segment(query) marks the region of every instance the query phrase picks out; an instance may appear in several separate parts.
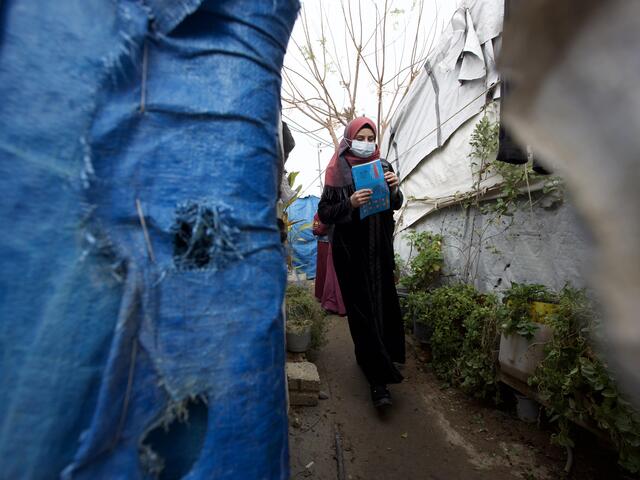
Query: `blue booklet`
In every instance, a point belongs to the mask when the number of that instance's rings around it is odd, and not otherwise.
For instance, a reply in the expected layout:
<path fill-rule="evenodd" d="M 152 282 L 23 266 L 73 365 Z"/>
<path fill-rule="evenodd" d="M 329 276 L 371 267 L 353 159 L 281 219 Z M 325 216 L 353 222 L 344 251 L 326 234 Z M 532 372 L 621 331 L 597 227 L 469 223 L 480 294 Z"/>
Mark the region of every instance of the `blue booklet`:
<path fill-rule="evenodd" d="M 389 189 L 384 177 L 384 171 L 380 160 L 378 159 L 370 162 L 352 167 L 352 174 L 354 181 L 356 190 L 367 189 L 371 189 L 373 192 L 369 202 L 360 207 L 360 218 L 362 219 L 370 215 L 386 210 L 390 208 L 390 200 Z"/>

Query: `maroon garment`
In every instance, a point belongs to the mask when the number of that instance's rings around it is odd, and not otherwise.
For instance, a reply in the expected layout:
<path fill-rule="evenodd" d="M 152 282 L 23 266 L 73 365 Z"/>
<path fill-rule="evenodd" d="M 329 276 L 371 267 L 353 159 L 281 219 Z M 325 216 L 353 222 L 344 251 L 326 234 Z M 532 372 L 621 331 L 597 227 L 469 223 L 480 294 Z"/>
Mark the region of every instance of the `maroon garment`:
<path fill-rule="evenodd" d="M 351 175 L 351 166 L 362 164 L 372 161 L 380 157 L 379 147 L 376 144 L 376 149 L 372 155 L 366 158 L 362 158 L 354 155 L 349 151 L 350 143 L 362 128 L 367 127 L 372 129 L 377 139 L 377 129 L 375 123 L 370 119 L 366 117 L 358 117 L 350 122 L 346 127 L 343 137 L 338 147 L 335 151 L 327 167 L 325 177 L 325 185 L 333 187 L 344 187 L 352 184 L 353 182 Z M 345 163 L 340 161 L 340 156 L 345 159 L 348 165 L 341 165 Z"/>
<path fill-rule="evenodd" d="M 342 316 L 346 316 L 346 310 L 341 293 L 336 273 L 333 262 L 332 247 L 330 243 L 326 243 L 327 247 L 326 273 L 321 302 L 321 306 L 326 310 Z"/>
<path fill-rule="evenodd" d="M 313 218 L 312 228 L 312 232 L 314 236 L 321 237 L 326 237 L 329 232 L 328 226 L 324 224 L 320 221 L 317 211 Z"/>
<path fill-rule="evenodd" d="M 312 232 L 314 236 L 318 237 L 317 248 L 316 273 L 315 280 L 315 297 L 321 302 L 324 287 L 326 272 L 326 264 L 328 252 L 327 244 L 328 246 L 328 228 L 320 221 L 317 213 L 313 217 Z"/>
<path fill-rule="evenodd" d="M 326 241 L 322 241 L 318 240 L 317 245 L 317 258 L 315 282 L 315 297 L 320 301 L 322 300 L 327 268 L 327 260 L 330 244 Z"/>
<path fill-rule="evenodd" d="M 346 311 L 338 283 L 333 261 L 331 250 L 331 245 L 328 239 L 328 227 L 320 221 L 317 212 L 313 220 L 313 234 L 318 237 L 317 258 L 315 285 L 315 296 L 321 302 L 321 306 L 326 310 L 343 316 L 346 315 Z"/>

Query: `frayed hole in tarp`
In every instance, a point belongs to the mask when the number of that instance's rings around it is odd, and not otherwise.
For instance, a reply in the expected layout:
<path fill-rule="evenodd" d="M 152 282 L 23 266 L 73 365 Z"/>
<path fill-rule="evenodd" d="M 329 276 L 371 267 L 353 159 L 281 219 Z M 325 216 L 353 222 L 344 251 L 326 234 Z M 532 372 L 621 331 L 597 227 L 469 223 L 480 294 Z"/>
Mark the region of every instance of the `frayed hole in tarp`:
<path fill-rule="evenodd" d="M 227 211 L 223 207 L 217 206 L 203 205 L 193 202 L 189 202 L 179 206 L 176 211 L 176 219 L 172 229 L 174 236 L 174 262 L 177 268 L 182 269 L 219 268 L 232 261 L 242 258 L 236 246 L 239 230 L 228 225 L 225 219 Z"/>
<path fill-rule="evenodd" d="M 182 478 L 189 472 L 200 455 L 207 432 L 208 410 L 206 399 L 200 396 L 191 398 L 180 404 L 171 408 L 166 414 L 166 418 L 145 435 L 140 445 L 140 456 L 143 467 L 151 476 L 160 480 L 176 480 Z"/>

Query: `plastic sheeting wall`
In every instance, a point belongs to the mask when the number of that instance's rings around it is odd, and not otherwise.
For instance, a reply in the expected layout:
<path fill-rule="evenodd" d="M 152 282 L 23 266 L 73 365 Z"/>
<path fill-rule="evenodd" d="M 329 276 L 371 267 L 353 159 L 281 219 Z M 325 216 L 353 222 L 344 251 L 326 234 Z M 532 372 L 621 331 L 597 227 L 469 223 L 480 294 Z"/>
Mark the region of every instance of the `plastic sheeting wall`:
<path fill-rule="evenodd" d="M 404 179 L 401 187 L 406 200 L 399 214 L 396 229 L 400 231 L 407 229 L 424 217 L 448 204 L 459 203 L 456 197 L 473 191 L 477 188 L 486 191 L 501 181 L 501 177 L 497 175 L 486 175 L 478 186 L 470 155 L 471 151 L 470 139 L 477 123 L 486 115 L 489 120 L 493 122 L 498 121 L 498 102 L 493 102 L 481 113 L 469 120 L 450 136 L 444 147 L 433 152 L 424 160 L 421 166 Z"/>
<path fill-rule="evenodd" d="M 307 196 L 296 200 L 288 209 L 290 221 L 300 221 L 293 226 L 289 234 L 289 241 L 293 251 L 293 265 L 306 274 L 307 278 L 315 278 L 316 272 L 317 246 L 317 240 L 312 231 L 311 225 L 320 199 L 314 196 Z"/>
<path fill-rule="evenodd" d="M 469 281 L 482 291 L 499 291 L 509 288 L 512 283 L 540 283 L 558 291 L 567 283 L 579 288 L 586 286 L 587 273 L 593 264 L 593 242 L 573 206 L 566 199 L 560 203 L 549 202 L 539 192 L 533 195 L 533 212 L 527 200 L 522 200 L 512 216 L 504 216 L 496 223 L 494 214 L 482 214 L 473 207 L 465 209 L 460 206 L 452 206 L 433 213 L 414 225 L 415 230 L 443 234 L 444 273 L 446 281 Z M 403 232 L 395 236 L 395 249 L 403 259 L 409 258 L 411 252 Z"/>
<path fill-rule="evenodd" d="M 422 168 L 421 162 L 434 151 L 442 147 L 452 134 L 465 122 L 479 113 L 488 101 L 500 97 L 499 79 L 495 59 L 500 48 L 504 6 L 504 0 L 462 0 L 436 46 L 391 121 L 382 140 L 381 152 L 397 169 L 402 183 L 410 175 Z"/>
<path fill-rule="evenodd" d="M 541 197 L 542 193 L 532 193 L 538 201 L 532 212 L 525 201 L 512 217 L 505 216 L 496 223 L 492 215 L 484 215 L 472 208 L 466 209 L 460 205 L 460 198 L 478 187 L 486 198 L 499 193 L 495 187 L 500 181 L 499 175 L 490 175 L 477 185 L 472 170 L 470 139 L 476 124 L 485 114 L 492 122 L 499 118 L 497 99 L 500 95 L 495 59 L 500 49 L 504 0 L 464 0 L 460 5 L 434 51 L 392 120 L 382 147 L 389 160 L 396 163 L 401 179 L 401 185 L 406 201 L 396 216 L 395 248 L 405 260 L 410 256 L 410 250 L 404 237 L 409 229 L 441 233 L 444 238 L 445 267 L 450 280 L 472 282 L 483 291 L 507 289 L 512 282 L 527 283 L 541 283 L 558 290 L 567 282 L 578 287 L 585 286 L 584 271 L 591 263 L 591 241 L 569 202 L 551 205 Z M 530 186 L 534 192 L 543 188 L 539 182 Z"/>
<path fill-rule="evenodd" d="M 281 64 L 298 8 L 298 0 L 72 0 L 60 2 L 4 0 L 0 6 L 0 216 L 3 225 L 0 240 L 0 446 L 1 478 L 151 478 L 288 478 L 282 303 L 285 284 L 284 254 L 276 225 L 277 135 Z"/>

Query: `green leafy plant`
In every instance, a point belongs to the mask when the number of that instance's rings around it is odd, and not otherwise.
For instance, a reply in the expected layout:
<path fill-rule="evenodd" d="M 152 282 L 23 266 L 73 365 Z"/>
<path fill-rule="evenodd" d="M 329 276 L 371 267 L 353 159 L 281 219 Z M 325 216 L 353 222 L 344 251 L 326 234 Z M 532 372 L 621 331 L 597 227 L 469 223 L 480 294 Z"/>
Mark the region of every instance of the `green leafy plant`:
<path fill-rule="evenodd" d="M 482 181 L 492 175 L 499 174 L 502 179 L 500 186 L 500 196 L 496 201 L 485 204 L 480 210 L 484 213 L 494 213 L 498 215 L 511 215 L 516 206 L 516 198 L 521 195 L 521 188 L 529 183 L 529 177 L 536 176 L 530 164 L 523 165 L 515 165 L 495 160 L 499 144 L 499 123 L 490 121 L 486 115 L 475 126 L 469 141 L 471 149 L 469 155 L 475 176 L 475 194 L 472 203 L 479 207 L 480 188 Z"/>
<path fill-rule="evenodd" d="M 288 284 L 286 291 L 286 327 L 288 332 L 299 333 L 310 327 L 311 329 L 311 344 L 310 348 L 316 350 L 323 346 L 326 342 L 326 317 L 319 304 L 308 288 L 302 285 Z"/>
<path fill-rule="evenodd" d="M 528 383 L 536 389 L 552 421 L 558 423 L 558 432 L 552 436 L 552 442 L 565 446 L 573 446 L 572 433 L 572 421 L 590 424 L 608 434 L 619 453 L 619 462 L 623 468 L 634 473 L 640 472 L 640 415 L 620 393 L 605 363 L 597 354 L 592 346 L 600 328 L 600 324 L 584 292 L 566 287 L 557 295 L 541 285 L 514 284 L 505 296 L 504 303 L 498 302 L 495 296 L 481 294 L 469 285 L 462 284 L 441 287 L 427 292 L 421 291 L 409 293 L 406 302 L 410 315 L 416 315 L 416 320 L 431 326 L 433 330 L 431 341 L 433 370 L 439 378 L 477 397 L 488 398 L 497 393 L 496 376 L 499 326 L 504 330 L 505 322 L 512 333 L 527 334 L 530 321 L 530 301 L 556 302 L 555 308 L 546 315 L 545 322 L 553 331 L 552 339 L 545 348 L 545 357 Z"/>
<path fill-rule="evenodd" d="M 442 236 L 429 232 L 417 232 L 413 231 L 405 236 L 409 243 L 412 253 L 415 249 L 415 255 L 410 259 L 408 263 L 410 274 L 401 279 L 401 284 L 407 287 L 409 291 L 415 292 L 420 290 L 424 291 L 431 287 L 440 274 L 442 270 L 444 260 L 442 252 Z"/>
<path fill-rule="evenodd" d="M 593 308 L 583 291 L 565 287 L 559 295 L 558 309 L 547 317 L 546 322 L 554 331 L 552 341 L 546 347 L 546 357 L 529 380 L 530 385 L 536 388 L 553 422 L 557 422 L 559 429 L 552 439 L 555 443 L 565 446 L 573 446 L 571 435 L 573 420 L 594 424 L 608 434 L 619 453 L 619 463 L 626 469 L 635 473 L 640 472 L 640 415 L 620 393 L 604 362 L 593 349 L 592 344 L 597 335 L 600 325 Z"/>
<path fill-rule="evenodd" d="M 533 321 L 531 314 L 531 301 L 542 301 L 550 303 L 557 303 L 557 297 L 550 292 L 545 286 L 537 284 L 523 284 L 513 283 L 510 289 L 504 293 L 503 301 L 507 307 L 507 314 L 500 326 L 501 331 L 506 335 L 517 334 L 529 339 L 533 337 L 539 325 Z"/>
<path fill-rule="evenodd" d="M 431 341 L 431 345 L 433 357 L 433 368 L 437 376 L 453 385 L 458 375 L 456 359 L 460 353 L 464 338 L 463 324 L 465 319 L 474 308 L 475 303 L 472 296 L 473 288 L 467 285 L 455 285 L 438 288 L 428 296 L 428 321 L 433 327 L 433 335 Z"/>
<path fill-rule="evenodd" d="M 411 292 L 406 296 L 405 303 L 405 308 L 406 306 L 408 316 L 412 318 L 416 318 L 416 321 L 427 322 L 429 318 L 428 308 L 430 304 L 428 304 L 430 297 L 429 293 L 425 291 L 414 291 L 416 292 Z"/>
<path fill-rule="evenodd" d="M 429 326 L 434 330 L 431 338 L 432 362 L 433 370 L 439 378 L 452 385 L 458 385 L 466 392 L 478 397 L 487 398 L 496 393 L 496 360 L 498 341 L 497 327 L 502 309 L 494 296 L 480 294 L 471 285 L 460 284 L 441 287 L 429 292 L 412 292 L 407 299 L 409 312 L 416 315 L 416 320 Z"/>
<path fill-rule="evenodd" d="M 462 353 L 458 361 L 458 369 L 461 389 L 467 393 L 482 398 L 488 398 L 494 395 L 497 401 L 496 373 L 499 344 L 498 326 L 505 313 L 503 308 L 499 303 L 496 297 L 492 295 L 482 295 L 474 294 L 476 305 L 464 321 L 463 325 L 465 333 L 462 348 Z"/>
<path fill-rule="evenodd" d="M 405 261 L 404 261 L 399 254 L 395 253 L 394 256 L 394 276 L 396 283 L 403 277 L 406 273 L 407 266 Z"/>
<path fill-rule="evenodd" d="M 495 157 L 498 150 L 499 126 L 498 122 L 491 122 L 486 115 L 475 125 L 469 143 L 471 149 L 469 156 L 472 160 L 472 164 L 476 169 L 476 173 L 478 180 L 482 180 L 482 175 L 486 173 L 486 169 L 489 167 L 491 159 Z"/>
<path fill-rule="evenodd" d="M 545 196 L 552 196 L 558 201 L 562 199 L 564 192 L 564 185 L 560 177 L 541 175 L 534 171 L 532 161 L 520 166 L 495 160 L 498 149 L 499 123 L 490 121 L 485 115 L 476 125 L 472 133 L 469 143 L 471 150 L 469 154 L 475 177 L 475 194 L 466 202 L 467 207 L 472 204 L 479 205 L 480 187 L 482 181 L 497 173 L 501 178 L 499 186 L 499 198 L 492 202 L 488 202 L 482 206 L 481 211 L 486 214 L 494 213 L 498 216 L 511 216 L 518 207 L 518 198 L 525 194 L 529 194 L 529 202 L 533 205 L 529 186 L 534 183 L 544 182 L 542 190 Z"/>

